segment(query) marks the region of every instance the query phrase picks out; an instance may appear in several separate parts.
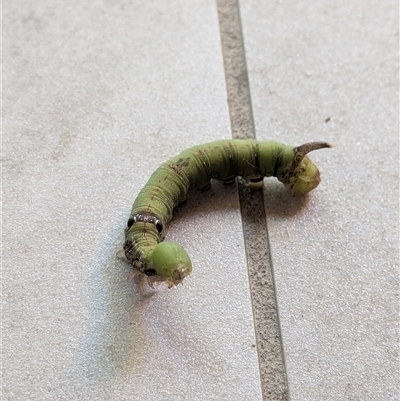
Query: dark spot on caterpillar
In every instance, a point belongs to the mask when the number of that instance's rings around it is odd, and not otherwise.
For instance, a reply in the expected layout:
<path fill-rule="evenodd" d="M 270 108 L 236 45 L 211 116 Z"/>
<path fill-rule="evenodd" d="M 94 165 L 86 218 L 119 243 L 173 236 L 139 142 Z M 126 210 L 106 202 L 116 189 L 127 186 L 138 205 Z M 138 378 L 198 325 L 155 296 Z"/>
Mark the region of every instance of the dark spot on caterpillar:
<path fill-rule="evenodd" d="M 255 143 L 254 146 L 254 162 L 255 166 L 254 166 L 259 172 L 260 170 L 260 155 L 258 143 Z"/>
<path fill-rule="evenodd" d="M 162 221 L 156 220 L 155 225 L 158 232 L 158 233 L 162 234 L 161 233 L 163 230 L 163 224 L 160 222 Z"/>
<path fill-rule="evenodd" d="M 254 183 L 260 183 L 258 182 L 263 181 L 264 177 L 259 177 L 261 178 L 251 179 L 250 178 L 249 182 Z"/>
<path fill-rule="evenodd" d="M 208 158 L 206 153 L 201 149 L 197 149 L 196 152 L 196 153 L 200 158 L 203 162 L 204 163 L 210 164 L 208 162 Z"/>
<path fill-rule="evenodd" d="M 157 273 L 155 269 L 151 268 L 147 269 L 146 269 L 143 271 L 145 275 L 149 276 L 153 276 L 157 274 L 155 273 Z"/>
<path fill-rule="evenodd" d="M 327 117 L 325 120 L 325 123 L 328 123 L 331 119 L 331 117 Z"/>
<path fill-rule="evenodd" d="M 176 174 L 181 175 L 182 173 L 182 171 L 181 166 L 180 166 L 177 164 L 170 164 L 168 167 L 176 173 Z"/>
<path fill-rule="evenodd" d="M 190 163 L 190 161 L 189 163 L 190 158 L 185 158 L 187 159 L 180 158 L 176 163 L 177 166 L 181 168 L 184 167 L 188 167 Z"/>
<path fill-rule="evenodd" d="M 130 228 L 136 221 L 136 216 L 133 216 L 129 218 L 127 223 L 127 227 Z"/>
<path fill-rule="evenodd" d="M 283 156 L 283 152 L 279 152 L 276 158 L 274 166 L 273 176 L 275 176 L 277 175 L 277 171 L 281 165 L 282 163 Z"/>

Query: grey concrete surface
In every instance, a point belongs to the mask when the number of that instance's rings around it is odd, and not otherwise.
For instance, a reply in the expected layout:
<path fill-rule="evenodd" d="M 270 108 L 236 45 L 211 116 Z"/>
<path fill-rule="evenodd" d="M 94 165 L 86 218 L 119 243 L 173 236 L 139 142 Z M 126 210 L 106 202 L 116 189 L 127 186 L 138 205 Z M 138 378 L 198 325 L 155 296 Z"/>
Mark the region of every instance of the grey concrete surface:
<path fill-rule="evenodd" d="M 133 200 L 154 169 L 163 161 L 189 146 L 211 140 L 231 137 L 216 7 L 214 2 L 137 1 L 43 2 L 12 1 L 4 2 L 3 175 L 3 323 L 3 380 L 2 396 L 4 400 L 262 400 L 238 197 L 235 189 L 216 185 L 206 194 L 191 194 L 186 206 L 179 209 L 167 235 L 186 247 L 194 263 L 194 272 L 179 289 L 151 291 L 141 282 L 126 283 L 129 266 L 114 257 L 123 240 L 123 231 Z"/>
<path fill-rule="evenodd" d="M 271 180 L 266 183 L 265 199 L 289 387 L 291 400 L 399 400 L 398 340 L 399 270 L 399 224 L 398 71 L 398 3 L 394 1 L 269 1 L 249 0 L 240 4 L 257 139 L 278 138 L 283 142 L 296 145 L 312 140 L 331 141 L 336 147 L 332 150 L 321 150 L 310 155 L 322 172 L 322 184 L 305 200 L 291 199 L 280 186 Z"/>
<path fill-rule="evenodd" d="M 207 193 L 191 193 L 186 205 L 179 208 L 167 234 L 185 247 L 195 263 L 193 274 L 177 289 L 152 291 L 140 281 L 126 283 L 129 267 L 114 257 L 123 240 L 123 230 L 133 199 L 158 164 L 190 145 L 231 136 L 216 5 L 214 1 L 117 1 L 68 2 L 10 0 L 3 2 L 3 131 L 2 290 L 2 396 L 4 400 L 262 400 L 262 392 L 237 191 L 217 184 Z M 398 232 L 398 7 L 395 1 L 331 2 L 249 0 L 240 4 L 256 134 L 258 139 L 276 139 L 296 145 L 311 140 L 328 140 L 336 146 L 310 155 L 322 171 L 322 183 L 307 199 L 292 199 L 278 183 L 267 179 L 264 194 L 291 400 L 398 400 L 398 269 L 399 265 Z M 261 326 L 257 335 L 269 337 Z"/>

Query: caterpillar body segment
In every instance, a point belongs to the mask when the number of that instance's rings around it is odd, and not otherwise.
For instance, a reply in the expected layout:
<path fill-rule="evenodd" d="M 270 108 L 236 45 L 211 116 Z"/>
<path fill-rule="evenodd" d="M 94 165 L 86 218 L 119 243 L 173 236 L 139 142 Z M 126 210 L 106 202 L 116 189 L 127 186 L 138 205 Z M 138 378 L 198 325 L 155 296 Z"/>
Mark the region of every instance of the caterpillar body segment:
<path fill-rule="evenodd" d="M 242 177 L 253 187 L 262 187 L 263 178 L 273 176 L 283 183 L 294 196 L 304 195 L 316 187 L 320 181 L 320 175 L 318 169 L 305 154 L 313 150 L 332 147 L 327 142 L 312 142 L 297 147 L 289 146 L 273 141 L 248 140 L 221 140 L 189 148 L 160 166 L 152 175 L 134 202 L 125 232 L 124 252 L 126 257 L 135 269 L 146 275 L 151 286 L 156 282 L 166 281 L 169 286 L 178 284 L 193 270 L 190 258 L 182 247 L 174 241 L 164 241 L 166 225 L 171 221 L 174 208 L 185 200 L 190 189 L 203 190 L 209 188 L 211 179 L 217 179 L 229 184 L 238 176 Z"/>

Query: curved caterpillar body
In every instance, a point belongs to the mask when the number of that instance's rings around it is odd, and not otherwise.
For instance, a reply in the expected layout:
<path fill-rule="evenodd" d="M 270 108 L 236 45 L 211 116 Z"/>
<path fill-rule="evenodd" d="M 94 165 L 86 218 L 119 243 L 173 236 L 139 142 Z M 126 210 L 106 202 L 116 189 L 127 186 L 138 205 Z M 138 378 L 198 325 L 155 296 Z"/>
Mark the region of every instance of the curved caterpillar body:
<path fill-rule="evenodd" d="M 211 179 L 221 180 L 226 183 L 233 183 L 236 176 L 241 176 L 253 187 L 262 187 L 264 177 L 275 176 L 294 195 L 304 195 L 316 187 L 320 181 L 320 175 L 317 168 L 306 155 L 313 150 L 332 147 L 327 142 L 312 142 L 297 147 L 287 146 L 277 142 L 246 139 L 247 140 L 221 140 L 189 148 L 160 166 L 152 175 L 134 202 L 125 232 L 124 253 L 133 268 L 146 275 L 151 286 L 154 282 L 165 281 L 171 286 L 178 284 L 192 271 L 192 265 L 189 257 L 180 245 L 173 241 L 164 241 L 166 224 L 171 221 L 174 208 L 185 200 L 190 189 L 205 190 L 209 188 Z"/>

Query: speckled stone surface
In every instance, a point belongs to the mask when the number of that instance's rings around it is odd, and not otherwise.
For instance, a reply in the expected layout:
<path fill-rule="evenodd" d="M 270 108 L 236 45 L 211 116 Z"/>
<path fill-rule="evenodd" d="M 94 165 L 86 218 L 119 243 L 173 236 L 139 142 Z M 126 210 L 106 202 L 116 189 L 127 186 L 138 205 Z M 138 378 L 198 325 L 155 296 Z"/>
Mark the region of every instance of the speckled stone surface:
<path fill-rule="evenodd" d="M 3 178 L 3 273 L 2 277 L 3 379 L 3 400 L 238 400 L 262 400 L 238 196 L 235 189 L 216 185 L 207 194 L 194 193 L 177 212 L 168 234 L 186 248 L 194 263 L 193 275 L 177 288 L 152 291 L 141 282 L 126 282 L 129 267 L 114 256 L 123 242 L 123 230 L 134 198 L 155 168 L 163 161 L 191 145 L 231 136 L 216 7 L 213 1 L 180 2 L 176 1 L 127 1 L 57 2 L 44 0 L 39 2 L 11 1 L 4 3 Z"/>
<path fill-rule="evenodd" d="M 256 130 L 258 139 L 280 138 L 282 142 L 296 145 L 312 140 L 331 141 L 336 147 L 332 150 L 321 150 L 310 155 L 322 172 L 322 184 L 306 199 L 292 199 L 279 184 L 268 180 L 265 189 L 266 209 L 291 400 L 361 400 L 382 401 L 399 399 L 398 372 L 399 239 L 398 232 L 399 213 L 398 170 L 398 4 L 391 0 L 362 2 L 297 1 L 293 2 L 252 0 L 240 3 Z"/>
<path fill-rule="evenodd" d="M 213 1 L 177 2 L 116 1 L 68 2 L 14 0 L 3 2 L 3 116 L 2 395 L 4 400 L 262 400 L 238 198 L 235 189 L 216 185 L 207 194 L 191 194 L 187 204 L 178 210 L 168 235 L 182 244 L 195 262 L 193 275 L 180 288 L 153 292 L 140 282 L 125 283 L 129 267 L 115 258 L 132 201 L 153 170 L 165 159 L 193 144 L 231 136 L 216 6 Z M 292 199 L 279 184 L 268 180 L 264 191 L 291 400 L 398 400 L 398 220 L 398 9 L 396 1 L 294 2 L 249 0 L 240 4 L 257 137 L 263 139 L 277 138 L 292 144 L 321 139 L 335 143 L 335 149 L 315 152 L 312 156 L 322 171 L 322 185 L 306 199 Z"/>

